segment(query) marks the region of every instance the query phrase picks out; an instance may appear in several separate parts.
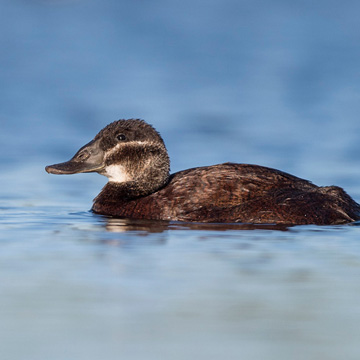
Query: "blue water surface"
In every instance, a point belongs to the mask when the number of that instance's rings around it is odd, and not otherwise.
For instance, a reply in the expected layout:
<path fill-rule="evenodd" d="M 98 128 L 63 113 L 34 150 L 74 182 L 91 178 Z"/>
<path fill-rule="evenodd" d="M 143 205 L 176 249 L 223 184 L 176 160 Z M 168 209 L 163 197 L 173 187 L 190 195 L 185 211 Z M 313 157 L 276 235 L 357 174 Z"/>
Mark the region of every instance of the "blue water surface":
<path fill-rule="evenodd" d="M 359 2 L 309 1 L 185 0 L 181 1 L 79 0 L 1 0 L 0 5 L 0 119 L 1 123 L 0 142 L 0 358 L 5 360 L 186 359 L 302 359 L 360 359 L 360 228 L 357 223 L 339 226 L 298 226 L 286 228 L 212 224 L 192 224 L 111 219 L 88 212 L 94 199 L 107 179 L 95 174 L 53 176 L 45 173 L 44 166 L 67 160 L 109 122 L 122 118 L 142 118 L 153 124 L 162 135 L 169 151 L 172 171 L 229 161 L 259 164 L 277 168 L 311 180 L 318 185 L 340 185 L 356 200 L 360 202 L 360 121 L 360 41 Z"/>

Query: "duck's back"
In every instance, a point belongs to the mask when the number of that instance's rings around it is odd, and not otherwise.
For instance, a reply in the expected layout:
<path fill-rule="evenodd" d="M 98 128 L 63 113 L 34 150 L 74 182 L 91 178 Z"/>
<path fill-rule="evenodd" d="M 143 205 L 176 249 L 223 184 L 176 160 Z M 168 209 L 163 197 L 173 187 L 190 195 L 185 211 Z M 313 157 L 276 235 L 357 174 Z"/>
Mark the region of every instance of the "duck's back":
<path fill-rule="evenodd" d="M 270 168 L 254 165 L 226 163 L 218 165 L 189 169 L 172 174 L 167 185 L 153 194 L 132 200 L 119 200 L 117 204 L 113 203 L 106 211 L 99 211 L 100 207 L 94 204 L 94 211 L 111 215 L 124 217 L 187 221 L 212 222 L 274 223 L 301 224 L 332 224 L 353 221 L 359 219 L 360 207 L 339 187 L 319 187 L 307 181 L 283 172 Z"/>

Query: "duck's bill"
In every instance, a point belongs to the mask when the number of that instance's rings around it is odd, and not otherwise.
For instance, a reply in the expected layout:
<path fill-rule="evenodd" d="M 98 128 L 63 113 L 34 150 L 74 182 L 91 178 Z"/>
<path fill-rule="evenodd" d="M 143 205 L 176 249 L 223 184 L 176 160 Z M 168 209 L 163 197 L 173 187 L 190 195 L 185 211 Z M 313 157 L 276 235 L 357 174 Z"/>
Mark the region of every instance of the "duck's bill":
<path fill-rule="evenodd" d="M 99 166 L 90 166 L 83 164 L 79 164 L 74 162 L 70 160 L 70 161 L 62 163 L 46 166 L 45 169 L 48 173 L 53 174 L 74 174 L 78 173 L 95 172 L 99 171 L 103 168 Z"/>
<path fill-rule="evenodd" d="M 103 166 L 104 152 L 98 147 L 98 142 L 92 141 L 91 142 L 82 147 L 69 161 L 57 164 L 46 166 L 45 169 L 48 173 L 55 174 L 71 174 L 91 172 L 97 172 L 103 170 Z"/>

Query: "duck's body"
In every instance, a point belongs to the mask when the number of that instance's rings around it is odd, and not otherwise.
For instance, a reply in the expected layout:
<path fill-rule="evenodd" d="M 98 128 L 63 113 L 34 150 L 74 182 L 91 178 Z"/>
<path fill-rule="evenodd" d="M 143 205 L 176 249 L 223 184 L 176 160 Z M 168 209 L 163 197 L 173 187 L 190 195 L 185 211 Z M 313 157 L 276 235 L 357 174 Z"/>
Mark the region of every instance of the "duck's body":
<path fill-rule="evenodd" d="M 140 120 L 120 120 L 109 125 L 98 134 L 94 140 L 79 150 L 77 154 L 68 162 L 47 167 L 48 172 L 59 174 L 96 171 L 109 177 L 109 182 L 95 199 L 92 210 L 96 213 L 125 218 L 206 222 L 235 222 L 265 224 L 339 224 L 360 220 L 360 206 L 338 186 L 319 187 L 307 181 L 275 169 L 254 165 L 228 163 L 185 170 L 169 176 L 169 161 L 165 146 L 160 136 L 151 126 Z"/>
<path fill-rule="evenodd" d="M 131 199 L 127 193 L 127 187 L 116 183 L 108 183 L 94 201 L 92 210 L 96 213 L 126 218 L 185 221 L 208 222 L 272 223 L 302 224 L 335 224 L 351 222 L 359 218 L 360 208 L 341 188 L 333 186 L 329 187 L 319 187 L 307 181 L 274 169 L 254 165 L 226 163 L 217 165 L 184 170 L 171 175 L 166 186 L 148 195 Z"/>

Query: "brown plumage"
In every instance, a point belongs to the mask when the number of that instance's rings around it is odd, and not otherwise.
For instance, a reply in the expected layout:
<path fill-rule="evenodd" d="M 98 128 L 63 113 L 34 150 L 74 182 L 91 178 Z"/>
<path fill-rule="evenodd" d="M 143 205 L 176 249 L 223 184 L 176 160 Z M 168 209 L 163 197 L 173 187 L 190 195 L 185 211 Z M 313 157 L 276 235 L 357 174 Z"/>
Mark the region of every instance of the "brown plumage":
<path fill-rule="evenodd" d="M 185 170 L 169 175 L 169 158 L 163 141 L 156 130 L 142 120 L 119 120 L 105 127 L 91 142 L 80 149 L 70 161 L 46 167 L 47 172 L 58 174 L 67 174 L 95 171 L 109 177 L 109 181 L 95 199 L 92 210 L 96 213 L 124 218 L 185 221 L 194 222 L 235 222 L 259 224 L 342 224 L 360 219 L 360 206 L 342 189 L 336 186 L 319 187 L 307 181 L 275 169 L 254 165 L 228 163 Z"/>

